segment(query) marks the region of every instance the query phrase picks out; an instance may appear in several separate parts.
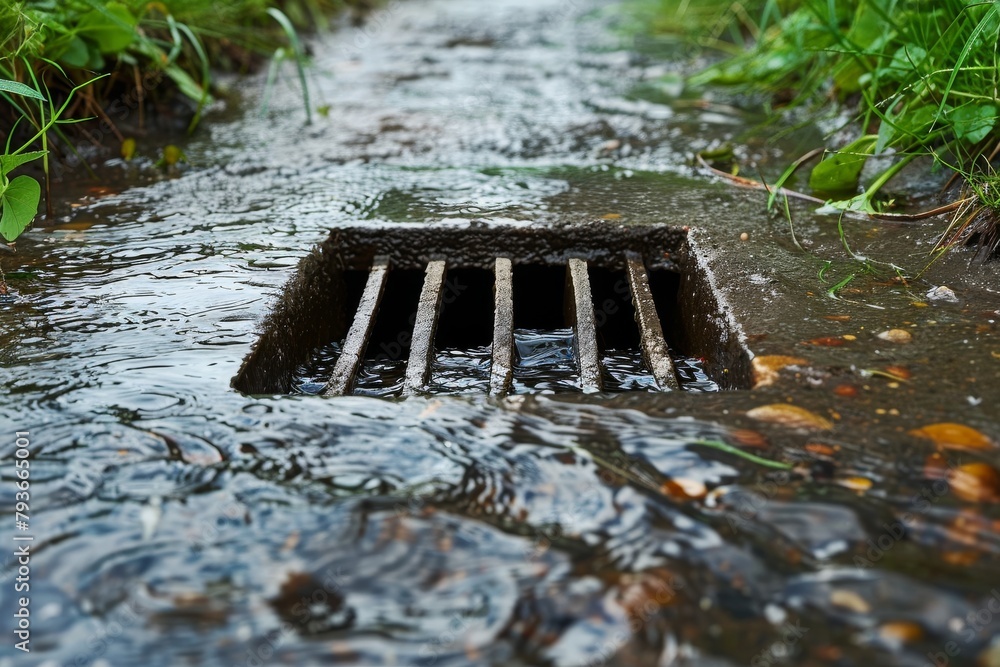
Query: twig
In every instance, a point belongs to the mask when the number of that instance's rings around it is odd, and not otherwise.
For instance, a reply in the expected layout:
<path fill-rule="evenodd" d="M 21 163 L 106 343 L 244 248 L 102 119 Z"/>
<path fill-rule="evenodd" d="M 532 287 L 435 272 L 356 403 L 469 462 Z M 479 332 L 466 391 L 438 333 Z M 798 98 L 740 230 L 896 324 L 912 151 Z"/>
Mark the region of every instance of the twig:
<path fill-rule="evenodd" d="M 724 172 L 709 165 L 699 153 L 696 158 L 699 165 L 736 186 L 752 189 L 763 190 L 769 193 L 790 197 L 822 205 L 827 205 L 827 201 L 793 190 L 782 187 L 777 189 L 770 188 L 767 184 Z M 953 211 L 960 207 L 970 199 L 966 198 L 930 210 L 917 213 L 873 213 L 855 212 L 876 220 L 895 222 L 910 222 L 922 220 Z"/>

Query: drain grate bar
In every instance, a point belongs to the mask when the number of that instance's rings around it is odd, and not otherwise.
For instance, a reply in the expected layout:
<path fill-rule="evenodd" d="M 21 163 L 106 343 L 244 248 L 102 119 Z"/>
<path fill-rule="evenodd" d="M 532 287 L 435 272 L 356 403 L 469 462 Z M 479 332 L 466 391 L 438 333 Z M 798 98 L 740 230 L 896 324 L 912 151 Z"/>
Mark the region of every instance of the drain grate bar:
<path fill-rule="evenodd" d="M 434 260 L 427 264 L 422 290 L 419 299 L 406 369 L 403 391 L 404 395 L 411 395 L 423 390 L 429 378 L 430 369 L 434 354 L 434 337 L 441 308 L 446 271 L 446 264 L 444 260 Z"/>
<path fill-rule="evenodd" d="M 568 260 L 567 270 L 569 278 L 568 282 L 572 293 L 567 301 L 575 327 L 574 345 L 579 369 L 581 389 L 585 392 L 596 392 L 602 389 L 595 318 L 587 262 L 581 259 L 573 258 Z"/>
<path fill-rule="evenodd" d="M 495 260 L 494 279 L 494 329 L 489 394 L 500 397 L 508 393 L 512 379 L 513 363 L 513 290 L 512 263 L 509 258 L 500 257 Z"/>
<path fill-rule="evenodd" d="M 648 277 L 642 258 L 638 253 L 628 252 L 626 258 L 628 282 L 630 286 L 637 324 L 640 330 L 642 353 L 645 361 L 658 385 L 661 390 L 680 390 L 679 383 L 673 363 L 671 359 L 649 285 Z"/>
<path fill-rule="evenodd" d="M 389 258 L 384 256 L 378 256 L 374 260 L 353 321 L 345 339 L 342 351 L 336 363 L 330 379 L 323 393 L 329 395 L 342 395 L 350 391 L 373 327 L 380 302 L 384 293 L 389 271 Z"/>

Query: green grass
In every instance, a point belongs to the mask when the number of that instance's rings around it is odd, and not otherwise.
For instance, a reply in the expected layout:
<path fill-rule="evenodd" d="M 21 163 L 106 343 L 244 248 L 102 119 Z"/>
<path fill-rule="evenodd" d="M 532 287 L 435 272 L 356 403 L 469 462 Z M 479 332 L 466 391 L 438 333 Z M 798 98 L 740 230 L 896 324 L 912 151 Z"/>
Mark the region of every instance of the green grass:
<path fill-rule="evenodd" d="M 887 184 L 918 157 L 930 155 L 936 166 L 951 170 L 966 181 L 968 196 L 975 202 L 969 212 L 976 220 L 997 219 L 999 182 L 990 161 L 997 151 L 1000 75 L 1000 0 L 806 0 L 742 2 L 658 0 L 654 29 L 681 29 L 699 35 L 695 41 L 722 54 L 721 59 L 689 78 L 693 86 L 733 86 L 762 96 L 775 113 L 793 108 L 834 118 L 831 109 L 854 108 L 858 111 L 847 126 L 836 129 L 836 136 L 853 135 L 845 144 L 829 146 L 825 158 L 811 169 L 810 189 L 841 210 L 884 215 L 892 205 L 883 192 Z M 864 168 L 873 156 L 890 157 L 889 163 L 863 181 Z"/>
<path fill-rule="evenodd" d="M 37 181 L 26 175 L 7 177 L 14 169 L 41 158 L 48 192 L 49 156 L 52 151 L 74 152 L 74 136 L 65 125 L 99 119 L 103 129 L 86 134 L 90 139 L 107 137 L 121 142 L 123 155 L 134 152 L 134 142 L 122 135 L 116 124 L 136 110 L 141 129 L 146 106 L 187 97 L 190 110 L 189 132 L 195 129 L 212 97 L 213 73 L 218 70 L 248 70 L 274 54 L 272 72 L 283 58 L 292 59 L 297 66 L 307 121 L 312 113 L 304 69 L 306 58 L 297 30 L 326 26 L 327 16 L 349 4 L 364 5 L 367 0 L 13 0 L 0 1 L 0 136 L 7 136 L 6 147 L 0 156 L 0 235 L 11 243 L 36 216 L 39 197 Z M 88 86 L 100 77 L 100 86 Z"/>

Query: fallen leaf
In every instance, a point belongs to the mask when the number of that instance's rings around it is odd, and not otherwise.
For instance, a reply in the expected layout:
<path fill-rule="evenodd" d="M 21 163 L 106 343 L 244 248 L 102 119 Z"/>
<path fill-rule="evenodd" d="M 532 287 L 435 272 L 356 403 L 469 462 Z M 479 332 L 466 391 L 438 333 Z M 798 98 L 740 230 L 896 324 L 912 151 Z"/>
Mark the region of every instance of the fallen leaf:
<path fill-rule="evenodd" d="M 841 384 L 834 387 L 833 392 L 836 395 L 842 397 L 849 398 L 857 396 L 858 392 L 858 388 L 856 386 L 849 384 Z"/>
<path fill-rule="evenodd" d="M 1000 502 L 1000 474 L 991 465 L 981 462 L 976 462 L 960 466 L 953 470 L 948 478 L 953 493 L 959 498 L 968 502 Z"/>
<path fill-rule="evenodd" d="M 900 344 L 910 343 L 912 340 L 912 335 L 910 332 L 903 329 L 893 329 L 879 333 L 877 337 L 885 341 Z"/>
<path fill-rule="evenodd" d="M 845 322 L 851 320 L 851 315 L 828 315 L 823 318 L 828 320 L 833 321 Z"/>
<path fill-rule="evenodd" d="M 924 632 L 922 627 L 915 623 L 908 621 L 891 621 L 881 625 L 878 630 L 878 634 L 881 639 L 894 643 L 904 644 L 919 641 L 924 637 Z"/>
<path fill-rule="evenodd" d="M 703 483 L 696 480 L 692 480 L 680 478 L 677 478 L 668 480 L 662 484 L 660 489 L 663 494 L 672 498 L 683 500 L 694 500 L 704 498 L 707 494 L 707 489 Z"/>
<path fill-rule="evenodd" d="M 804 408 L 790 404 L 779 403 L 766 405 L 751 409 L 746 413 L 748 417 L 755 420 L 770 423 L 779 424 L 793 428 L 812 430 L 828 430 L 833 428 L 832 422 Z"/>
<path fill-rule="evenodd" d="M 830 598 L 831 604 L 860 614 L 867 614 L 871 612 L 871 607 L 867 601 L 854 591 L 842 589 L 837 589 L 832 592 Z"/>
<path fill-rule="evenodd" d="M 996 445 L 991 439 L 978 430 L 962 424 L 947 422 L 931 424 L 909 431 L 910 435 L 932 440 L 939 447 L 945 449 L 954 449 L 970 451 L 993 449 Z"/>
<path fill-rule="evenodd" d="M 770 446 L 767 438 L 762 434 L 757 431 L 749 429 L 734 429 L 728 433 L 729 439 L 739 446 L 760 449 L 765 449 Z"/>
<path fill-rule="evenodd" d="M 945 563 L 956 566 L 968 567 L 976 563 L 980 558 L 981 553 L 974 551 L 951 551 L 947 550 L 940 553 L 940 557 Z"/>
<path fill-rule="evenodd" d="M 836 480 L 839 485 L 854 491 L 863 492 L 868 490 L 872 487 L 873 483 L 870 479 L 857 476 Z"/>
<path fill-rule="evenodd" d="M 752 365 L 754 381 L 754 388 L 772 385 L 778 379 L 780 371 L 788 366 L 799 365 L 803 365 L 809 363 L 805 359 L 798 357 L 782 355 L 765 355 L 755 357 L 752 361 Z"/>
<path fill-rule="evenodd" d="M 841 337 L 822 337 L 806 341 L 805 344 L 823 347 L 839 347 L 844 345 L 846 341 Z"/>
<path fill-rule="evenodd" d="M 807 451 L 817 456 L 832 457 L 836 454 L 837 448 L 821 443 L 807 443 L 804 448 Z"/>
<path fill-rule="evenodd" d="M 885 368 L 885 371 L 890 374 L 903 381 L 911 379 L 911 373 L 907 367 L 896 365 L 890 365 Z"/>

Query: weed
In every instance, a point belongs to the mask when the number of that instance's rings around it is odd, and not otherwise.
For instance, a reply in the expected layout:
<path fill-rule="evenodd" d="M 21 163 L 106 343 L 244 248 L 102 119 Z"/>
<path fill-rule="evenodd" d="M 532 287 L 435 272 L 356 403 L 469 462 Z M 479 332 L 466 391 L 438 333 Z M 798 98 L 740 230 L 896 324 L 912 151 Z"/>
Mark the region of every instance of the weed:
<path fill-rule="evenodd" d="M 822 113 L 834 103 L 857 105 L 858 112 L 849 126 L 839 126 L 834 133 L 854 133 L 851 141 L 827 151 L 824 159 L 812 168 L 809 181 L 812 191 L 827 200 L 831 209 L 874 215 L 884 214 L 894 203 L 882 195 L 886 185 L 919 156 L 931 156 L 936 165 L 951 170 L 967 182 L 966 194 L 976 200 L 955 222 L 966 238 L 976 237 L 994 251 L 1000 241 L 997 225 L 997 179 L 991 164 L 997 144 L 997 120 L 1000 109 L 1000 1 L 948 0 L 932 3 L 905 0 L 799 0 L 725 3 L 712 1 L 699 4 L 698 12 L 714 11 L 713 18 L 699 17 L 688 0 L 659 0 L 661 23 L 702 20 L 699 43 L 713 45 L 728 33 L 719 29 L 720 21 L 733 27 L 720 50 L 727 56 L 688 79 L 692 85 L 731 85 L 766 94 L 771 105 Z M 875 156 L 887 158 L 889 164 L 862 183 L 865 165 Z"/>

